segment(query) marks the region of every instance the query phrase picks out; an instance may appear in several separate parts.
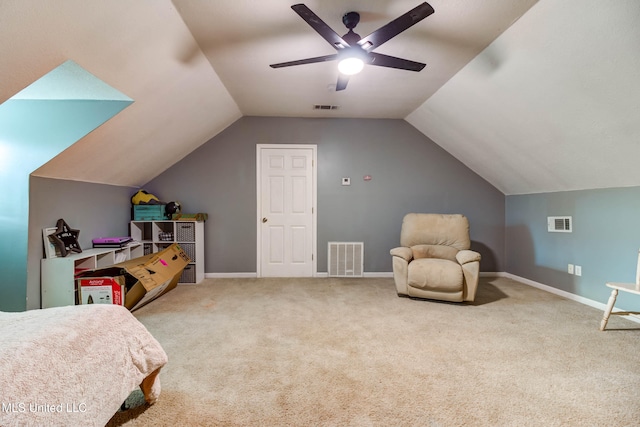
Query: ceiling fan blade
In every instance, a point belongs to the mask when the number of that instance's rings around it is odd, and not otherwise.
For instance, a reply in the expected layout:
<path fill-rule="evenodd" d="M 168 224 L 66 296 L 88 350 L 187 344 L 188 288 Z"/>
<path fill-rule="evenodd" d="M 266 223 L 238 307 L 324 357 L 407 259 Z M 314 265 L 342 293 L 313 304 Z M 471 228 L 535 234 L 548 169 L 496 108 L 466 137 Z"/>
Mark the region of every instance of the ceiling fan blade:
<path fill-rule="evenodd" d="M 369 52 L 369 56 L 370 60 L 367 64 L 373 65 L 406 70 L 418 72 L 422 70 L 426 65 L 426 64 L 404 59 L 382 54 L 373 52 Z"/>
<path fill-rule="evenodd" d="M 382 27 L 362 39 L 357 43 L 365 50 L 370 51 L 378 47 L 389 40 L 422 20 L 433 13 L 435 9 L 425 2 Z"/>
<path fill-rule="evenodd" d="M 317 32 L 336 49 L 338 50 L 349 46 L 347 42 L 332 29 L 304 4 L 297 4 L 290 7 L 298 14 Z"/>
<path fill-rule="evenodd" d="M 346 89 L 349 79 L 350 76 L 342 73 L 339 73 L 339 74 L 336 86 L 336 91 L 340 91 Z"/>
<path fill-rule="evenodd" d="M 280 63 L 270 65 L 271 68 L 279 68 L 291 66 L 308 64 L 335 60 L 337 58 L 337 54 L 331 54 L 333 55 L 328 55 L 298 60 Z"/>

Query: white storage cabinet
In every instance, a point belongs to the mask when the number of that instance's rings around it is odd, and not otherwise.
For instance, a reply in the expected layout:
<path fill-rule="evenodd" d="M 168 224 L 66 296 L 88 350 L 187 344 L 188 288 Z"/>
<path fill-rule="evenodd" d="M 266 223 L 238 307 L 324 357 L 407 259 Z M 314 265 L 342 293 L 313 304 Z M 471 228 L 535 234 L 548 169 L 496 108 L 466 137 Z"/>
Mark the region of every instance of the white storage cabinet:
<path fill-rule="evenodd" d="M 143 245 L 144 255 L 157 252 L 169 246 L 174 243 L 178 243 L 191 260 L 182 273 L 179 284 L 196 284 L 201 282 L 204 278 L 205 273 L 204 266 L 204 221 L 183 221 L 160 220 L 156 221 L 130 221 L 130 236 Z"/>
<path fill-rule="evenodd" d="M 143 246 L 139 244 L 131 244 L 123 248 L 98 248 L 86 249 L 81 253 L 71 253 L 65 257 L 47 258 L 41 260 L 41 308 L 46 308 L 71 305 L 75 305 L 77 300 L 77 292 L 75 278 L 77 272 L 84 270 L 108 267 L 116 263 L 143 256 Z"/>

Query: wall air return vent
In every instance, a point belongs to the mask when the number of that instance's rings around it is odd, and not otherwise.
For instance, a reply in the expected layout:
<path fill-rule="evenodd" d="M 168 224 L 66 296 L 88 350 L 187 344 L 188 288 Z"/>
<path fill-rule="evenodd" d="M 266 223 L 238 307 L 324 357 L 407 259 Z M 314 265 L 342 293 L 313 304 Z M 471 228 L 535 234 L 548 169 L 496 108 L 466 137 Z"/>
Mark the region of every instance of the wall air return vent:
<path fill-rule="evenodd" d="M 313 107 L 314 110 L 337 110 L 341 107 L 340 106 L 336 105 L 327 105 L 315 104 Z"/>
<path fill-rule="evenodd" d="M 363 277 L 363 242 L 328 242 L 328 277 Z"/>
<path fill-rule="evenodd" d="M 572 216 L 551 216 L 547 218 L 548 228 L 548 232 L 563 232 L 568 233 L 572 232 Z"/>

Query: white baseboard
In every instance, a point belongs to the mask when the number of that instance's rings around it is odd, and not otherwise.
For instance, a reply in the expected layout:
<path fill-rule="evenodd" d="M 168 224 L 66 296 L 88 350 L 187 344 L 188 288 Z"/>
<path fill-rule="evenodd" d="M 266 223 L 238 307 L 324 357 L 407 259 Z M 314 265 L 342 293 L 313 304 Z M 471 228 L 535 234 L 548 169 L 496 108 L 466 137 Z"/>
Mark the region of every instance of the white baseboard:
<path fill-rule="evenodd" d="M 589 306 L 602 311 L 606 310 L 606 304 L 596 301 L 544 284 L 506 272 L 480 272 L 480 277 L 503 277 L 512 279 L 522 283 L 545 291 Z M 206 273 L 204 278 L 257 278 L 257 273 L 246 272 L 244 273 Z M 363 272 L 363 278 L 393 278 L 393 272 Z M 320 278 L 328 278 L 328 272 L 317 272 L 315 277 Z M 628 319 L 640 324 L 640 318 L 635 316 L 627 316 Z M 615 308 L 613 312 L 623 311 Z"/>
<path fill-rule="evenodd" d="M 480 272 L 479 275 L 481 277 L 499 277 L 503 274 L 499 272 Z"/>
<path fill-rule="evenodd" d="M 362 277 L 369 278 L 393 278 L 393 272 L 364 272 Z"/>
<path fill-rule="evenodd" d="M 243 272 L 239 273 L 205 273 L 205 278 L 257 278 L 257 273 L 253 272 Z M 393 278 L 393 272 L 363 272 L 363 277 L 368 278 Z M 480 272 L 480 277 L 490 277 L 503 276 L 507 273 L 493 272 Z M 319 278 L 325 278 L 329 277 L 327 272 L 317 272 L 314 277 Z"/>
<path fill-rule="evenodd" d="M 498 277 L 506 277 L 521 282 L 525 284 L 566 298 L 592 307 L 603 311 L 606 307 L 606 304 L 601 303 L 557 288 L 547 285 L 506 272 L 502 272 L 497 274 Z"/>
<path fill-rule="evenodd" d="M 510 278 L 511 279 L 522 283 L 574 301 L 584 304 L 604 312 L 606 308 L 606 304 L 593 300 L 559 289 L 547 285 L 506 272 L 493 273 L 493 276 Z M 626 316 L 627 319 L 635 322 L 640 323 L 640 318 L 636 316 Z M 614 308 L 613 313 L 623 311 L 619 309 Z"/>
<path fill-rule="evenodd" d="M 363 272 L 363 278 L 393 278 L 393 273 L 391 272 Z M 315 277 L 320 278 L 327 278 L 329 277 L 328 272 L 318 272 Z"/>
<path fill-rule="evenodd" d="M 245 272 L 241 273 L 205 273 L 205 278 L 257 278 L 257 273 L 253 272 Z M 393 278 L 393 272 L 364 272 L 362 277 L 369 278 Z M 317 278 L 325 278 L 329 277 L 327 272 L 317 272 L 315 276 Z"/>
<path fill-rule="evenodd" d="M 257 273 L 245 272 L 241 273 L 205 273 L 205 278 L 257 278 Z"/>

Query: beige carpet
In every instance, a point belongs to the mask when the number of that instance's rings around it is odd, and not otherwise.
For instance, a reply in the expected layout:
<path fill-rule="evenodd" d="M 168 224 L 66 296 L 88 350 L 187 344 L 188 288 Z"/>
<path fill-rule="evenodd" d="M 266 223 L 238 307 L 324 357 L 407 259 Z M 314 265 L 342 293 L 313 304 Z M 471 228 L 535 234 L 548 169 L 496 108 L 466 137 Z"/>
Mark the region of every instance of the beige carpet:
<path fill-rule="evenodd" d="M 210 279 L 196 286 L 181 286 L 135 313 L 166 349 L 170 361 L 161 373 L 162 393 L 155 406 L 141 405 L 135 392 L 128 401 L 132 408 L 115 415 L 109 425 L 146 426 L 509 426 L 640 426 L 640 324 L 614 315 L 606 332 L 597 329 L 603 312 L 505 278 L 483 278 L 474 305 L 453 304 L 397 298 L 392 279 Z"/>

